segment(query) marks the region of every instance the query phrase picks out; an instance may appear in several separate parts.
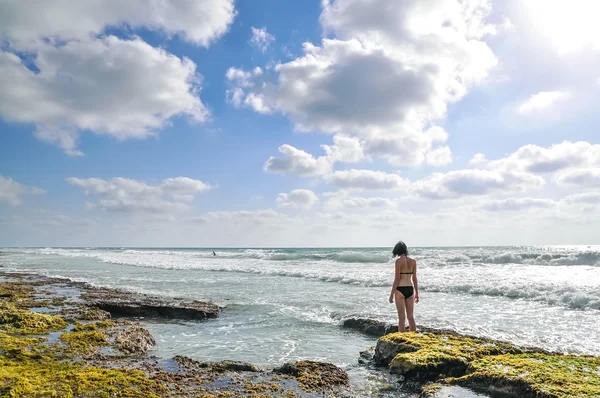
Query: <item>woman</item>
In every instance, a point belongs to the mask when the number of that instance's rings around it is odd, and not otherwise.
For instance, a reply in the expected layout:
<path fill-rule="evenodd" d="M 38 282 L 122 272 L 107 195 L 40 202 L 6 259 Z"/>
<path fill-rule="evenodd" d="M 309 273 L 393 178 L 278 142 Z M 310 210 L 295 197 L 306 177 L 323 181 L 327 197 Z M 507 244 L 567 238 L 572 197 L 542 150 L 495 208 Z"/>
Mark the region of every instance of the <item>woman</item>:
<path fill-rule="evenodd" d="M 405 318 L 408 322 L 410 331 L 416 331 L 416 327 L 413 314 L 414 310 L 414 303 L 419 303 L 416 260 L 408 257 L 408 252 L 406 244 L 401 241 L 393 248 L 393 256 L 398 258 L 395 262 L 395 276 L 394 281 L 388 302 L 393 303 L 395 297 L 398 316 L 398 328 L 399 332 L 405 332 Z"/>

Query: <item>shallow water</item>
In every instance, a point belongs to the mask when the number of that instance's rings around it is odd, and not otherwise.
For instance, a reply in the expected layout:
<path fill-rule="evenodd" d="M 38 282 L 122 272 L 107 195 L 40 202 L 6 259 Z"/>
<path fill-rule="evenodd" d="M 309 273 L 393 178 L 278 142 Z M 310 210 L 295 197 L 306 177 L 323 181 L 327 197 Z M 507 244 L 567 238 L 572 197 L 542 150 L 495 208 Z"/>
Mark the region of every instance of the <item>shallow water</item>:
<path fill-rule="evenodd" d="M 212 256 L 212 250 L 187 249 L 5 249 L 0 264 L 7 270 L 24 271 L 88 281 L 98 285 L 123 288 L 145 293 L 196 299 L 211 299 L 226 307 L 219 319 L 201 322 L 149 323 L 149 327 L 157 341 L 156 355 L 167 357 L 179 354 L 202 360 L 236 359 L 271 366 L 298 359 L 311 359 L 332 362 L 351 370 L 357 363 L 358 353 L 375 344 L 375 339 L 339 327 L 339 320 L 347 316 L 359 315 L 395 322 L 395 308 L 386 301 L 393 276 L 393 263 L 388 249 L 217 249 L 217 257 Z M 421 302 L 416 307 L 417 323 L 426 326 L 453 329 L 457 331 L 565 352 L 600 354 L 600 340 L 591 338 L 600 327 L 600 246 L 579 247 L 531 247 L 417 248 L 411 254 L 418 262 Z"/>

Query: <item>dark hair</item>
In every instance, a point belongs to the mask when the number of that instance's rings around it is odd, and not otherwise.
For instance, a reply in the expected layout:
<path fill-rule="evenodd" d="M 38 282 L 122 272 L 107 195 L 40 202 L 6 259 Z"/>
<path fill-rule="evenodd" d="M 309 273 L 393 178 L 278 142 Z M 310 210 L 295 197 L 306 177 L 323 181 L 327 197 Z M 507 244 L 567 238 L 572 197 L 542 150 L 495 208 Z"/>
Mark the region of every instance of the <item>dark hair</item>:
<path fill-rule="evenodd" d="M 394 257 L 404 255 L 408 256 L 408 250 L 406 245 L 403 241 L 399 241 L 395 246 L 392 252 L 392 253 Z"/>

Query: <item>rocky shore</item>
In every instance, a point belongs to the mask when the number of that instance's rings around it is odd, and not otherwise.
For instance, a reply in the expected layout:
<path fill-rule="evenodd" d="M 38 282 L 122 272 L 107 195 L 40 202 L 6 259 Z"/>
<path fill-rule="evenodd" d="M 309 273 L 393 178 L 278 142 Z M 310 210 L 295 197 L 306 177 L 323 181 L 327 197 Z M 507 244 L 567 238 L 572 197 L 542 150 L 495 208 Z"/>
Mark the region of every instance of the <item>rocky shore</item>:
<path fill-rule="evenodd" d="M 353 390 L 346 372 L 332 364 L 310 361 L 289 362 L 275 369 L 264 369 L 249 363 L 234 361 L 204 362 L 181 356 L 166 360 L 149 355 L 155 339 L 140 322 L 138 318 L 192 319 L 205 323 L 218 316 L 223 309 L 214 303 L 173 298 L 164 298 L 102 288 L 63 279 L 0 272 L 0 396 L 15 397 L 298 397 L 345 397 L 366 396 Z M 600 357 L 563 355 L 534 348 L 520 347 L 508 343 L 462 335 L 449 331 L 418 328 L 418 333 L 398 333 L 394 325 L 367 318 L 354 317 L 342 320 L 341 326 L 378 338 L 376 347 L 356 355 L 358 363 L 394 378 L 393 385 L 383 386 L 366 395 L 383 396 L 454 397 L 473 396 L 470 390 L 496 397 L 600 397 Z"/>
<path fill-rule="evenodd" d="M 437 397 L 442 389 L 452 386 L 461 386 L 496 397 L 540 398 L 577 397 L 600 397 L 600 357 L 590 356 L 565 355 L 531 347 L 520 347 L 509 343 L 463 335 L 454 332 L 419 328 L 418 333 L 396 333 L 392 325 L 366 318 L 351 318 L 342 321 L 341 326 L 380 336 L 376 346 L 360 355 L 364 363 L 387 368 L 389 372 L 398 376 L 405 389 L 413 391 L 423 397 Z"/>
<path fill-rule="evenodd" d="M 23 274 L 0 273 L 0 396 L 13 397 L 234 397 L 240 396 L 263 397 L 351 397 L 347 373 L 332 364 L 310 361 L 287 363 L 276 369 L 263 369 L 254 365 L 237 361 L 202 362 L 181 356 L 166 360 L 148 355 L 148 351 L 155 343 L 154 338 L 134 317 L 202 320 L 217 317 L 221 309 L 214 303 L 155 297 L 114 290 L 97 288 L 87 284 Z"/>

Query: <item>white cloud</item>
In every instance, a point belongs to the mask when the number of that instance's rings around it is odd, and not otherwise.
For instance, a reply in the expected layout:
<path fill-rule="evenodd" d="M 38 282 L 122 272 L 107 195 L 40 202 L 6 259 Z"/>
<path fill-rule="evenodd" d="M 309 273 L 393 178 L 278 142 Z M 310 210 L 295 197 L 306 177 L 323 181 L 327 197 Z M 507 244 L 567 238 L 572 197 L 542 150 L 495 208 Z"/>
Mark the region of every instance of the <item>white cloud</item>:
<path fill-rule="evenodd" d="M 87 202 L 86 207 L 91 208 L 98 208 L 103 210 L 131 212 L 162 212 L 181 211 L 189 209 L 188 205 L 180 202 L 193 200 L 195 194 L 210 189 L 210 185 L 198 180 L 194 180 L 186 177 L 169 178 L 162 181 L 161 185 L 151 185 L 139 180 L 116 177 L 110 180 L 95 178 L 82 179 L 74 177 L 70 177 L 65 180 L 73 185 L 83 188 L 86 196 L 96 195 L 102 198 L 96 202 Z M 170 201 L 162 197 L 169 194 L 175 201 Z"/>
<path fill-rule="evenodd" d="M 139 39 L 123 40 L 112 35 L 99 39 L 86 39 L 79 41 L 72 41 L 58 47 L 47 44 L 39 46 L 35 62 L 40 73 L 35 73 L 28 69 L 21 59 L 12 53 L 0 52 L 0 115 L 7 119 L 19 122 L 34 123 L 38 129 L 36 134 L 40 139 L 56 143 L 70 155 L 76 156 L 82 154 L 76 147 L 79 134 L 83 131 L 109 135 L 121 140 L 132 138 L 143 138 L 155 134 L 174 116 L 187 116 L 193 120 L 201 122 L 207 119 L 209 113 L 198 96 L 200 89 L 200 81 L 194 62 L 186 58 L 179 58 L 162 50 L 151 46 Z"/>
<path fill-rule="evenodd" d="M 534 29 L 549 39 L 560 55 L 589 49 L 600 49 L 600 29 L 598 25 L 596 16 L 600 13 L 600 5 L 595 0 L 555 0 L 550 2 L 542 0 L 530 0 L 524 3 Z"/>
<path fill-rule="evenodd" d="M 557 204 L 554 200 L 538 198 L 523 197 L 521 198 L 512 197 L 501 200 L 493 200 L 488 202 L 482 206 L 483 209 L 489 211 L 517 211 L 531 209 L 549 208 L 553 207 Z"/>
<path fill-rule="evenodd" d="M 435 145 L 444 143 L 448 139 L 448 135 L 440 126 L 435 126 L 431 127 L 422 133 L 417 127 L 408 123 L 403 128 L 396 131 L 379 131 L 373 130 L 364 140 L 364 151 L 369 155 L 381 156 L 385 159 L 392 165 L 401 167 L 421 165 L 425 160 L 429 160 L 436 164 L 437 159 L 443 163 L 447 161 L 451 161 L 451 154 L 448 153 L 449 148 L 440 147 L 433 149 Z"/>
<path fill-rule="evenodd" d="M 436 120 L 445 117 L 447 105 L 461 99 L 470 87 L 484 79 L 496 62 L 496 58 L 481 37 L 496 30 L 483 22 L 491 10 L 487 1 L 467 5 L 454 0 L 430 1 L 426 5 L 416 0 L 406 1 L 401 8 L 394 0 L 381 1 L 376 3 L 353 0 L 325 1 L 323 3 L 321 22 L 326 33 L 332 33 L 336 38 L 322 40 L 320 45 L 304 43 L 304 55 L 289 62 L 276 65 L 273 71 L 276 79 L 264 76 L 261 84 L 256 84 L 237 93 L 238 97 L 261 94 L 262 107 L 284 114 L 294 122 L 298 130 L 342 134 L 364 140 L 363 145 L 365 155 L 383 156 L 393 165 L 419 165 L 429 159 L 431 164 L 447 164 L 449 160 L 449 149 L 436 149 L 428 128 Z M 240 99 L 237 104 L 254 107 Z"/>
<path fill-rule="evenodd" d="M 568 98 L 568 93 L 560 91 L 543 91 L 537 93 L 533 95 L 527 100 L 522 103 L 519 107 L 517 111 L 521 114 L 528 114 L 542 111 L 548 109 L 557 102 Z"/>
<path fill-rule="evenodd" d="M 557 174 L 556 179 L 557 184 L 562 185 L 573 185 L 583 187 L 596 187 L 600 186 L 600 167 L 588 167 L 584 168 L 576 168 L 563 171 Z M 600 163 L 600 157 L 597 162 Z"/>
<path fill-rule="evenodd" d="M 236 14 L 233 0 L 205 0 L 201 1 L 189 0 L 164 0 L 159 1 L 131 0 L 124 2 L 120 0 L 88 0 L 84 2 L 59 0 L 44 0 L 43 5 L 43 12 L 32 12 L 32 3 L 20 1 L 5 1 L 0 4 L 0 37 L 3 35 L 18 43 L 26 43 L 45 38 L 66 40 L 85 37 L 103 32 L 105 28 L 111 26 L 128 25 L 134 28 L 142 27 L 162 31 L 168 35 L 177 35 L 186 40 L 202 46 L 207 46 L 221 36 L 226 33 Z"/>
<path fill-rule="evenodd" d="M 333 184 L 341 189 L 384 190 L 395 190 L 407 186 L 410 181 L 395 174 L 389 174 L 382 171 L 350 169 L 352 170 L 336 171 L 329 175 L 325 175 L 325 181 Z"/>
<path fill-rule="evenodd" d="M 161 190 L 165 193 L 168 193 L 172 195 L 192 195 L 196 193 L 206 191 L 211 189 L 210 185 L 199 180 L 195 180 L 187 177 L 178 177 L 174 178 L 169 178 L 164 180 L 160 186 Z"/>
<path fill-rule="evenodd" d="M 199 2 L 194 0 L 160 1 L 133 0 L 125 2 L 118 0 L 92 0 L 84 2 L 71 2 L 63 0 L 48 0 L 43 3 L 43 12 L 31 12 L 31 4 L 17 1 L 1 2 L 0 7 L 0 40 L 8 44 L 0 53 L 0 117 L 13 121 L 34 124 L 37 129 L 35 135 L 43 141 L 55 143 L 71 156 L 80 156 L 84 153 L 77 148 L 80 134 L 84 131 L 113 136 L 119 140 L 145 137 L 155 134 L 175 116 L 187 116 L 194 121 L 204 122 L 210 114 L 199 98 L 201 82 L 195 63 L 188 59 L 175 56 L 162 49 L 153 47 L 136 36 L 131 40 L 123 40 L 111 35 L 101 36 L 107 28 L 124 26 L 162 32 L 169 36 L 177 35 L 184 40 L 206 47 L 227 32 L 236 14 L 233 0 L 207 0 Z M 21 54 L 27 54 L 26 60 L 20 59 Z"/>
<path fill-rule="evenodd" d="M 276 203 L 278 207 L 287 208 L 295 208 L 299 207 L 304 208 L 310 208 L 317 204 L 319 200 L 316 194 L 310 190 L 302 189 L 297 189 L 287 193 L 280 193 L 276 199 Z"/>
<path fill-rule="evenodd" d="M 523 172 L 501 172 L 493 170 L 465 169 L 451 171 L 445 174 L 435 173 L 421 180 L 417 181 L 412 184 L 412 189 L 421 196 L 431 199 L 446 199 L 472 195 L 485 195 L 496 192 L 517 192 L 530 190 L 539 188 L 544 185 L 544 178 Z"/>
<path fill-rule="evenodd" d="M 337 210 L 346 208 L 351 209 L 378 209 L 393 208 L 397 207 L 397 201 L 386 198 L 378 197 L 350 197 L 336 196 L 329 199 L 325 202 L 325 207 L 331 209 Z"/>
<path fill-rule="evenodd" d="M 228 222 L 236 225 L 240 224 L 251 225 L 260 225 L 289 220 L 289 217 L 283 214 L 270 209 L 262 210 L 249 211 L 245 210 L 235 211 L 221 211 L 207 212 L 200 216 L 191 219 L 192 222 L 204 224 L 207 223 L 215 223 Z"/>
<path fill-rule="evenodd" d="M 234 67 L 230 67 L 226 72 L 226 79 L 231 82 L 234 82 L 237 86 L 244 87 L 250 87 L 254 84 L 250 79 L 255 76 L 260 76 L 262 73 L 262 69 L 259 67 L 255 67 L 253 71 L 246 71 Z"/>
<path fill-rule="evenodd" d="M 600 192 L 590 192 L 592 193 L 587 193 L 570 195 L 562 199 L 562 202 L 569 204 L 600 204 Z"/>
<path fill-rule="evenodd" d="M 442 147 L 439 147 L 427 153 L 426 158 L 427 164 L 431 166 L 444 166 L 449 165 L 452 161 L 452 154 L 450 149 L 447 145 Z"/>
<path fill-rule="evenodd" d="M 33 187 L 29 187 L 21 184 L 15 181 L 9 177 L 7 178 L 0 175 L 0 204 L 3 203 L 7 204 L 11 206 L 15 206 L 19 205 L 22 201 L 22 196 L 28 194 L 45 194 L 46 191 L 40 188 Z"/>
<path fill-rule="evenodd" d="M 263 94 L 258 93 L 250 93 L 245 96 L 243 103 L 246 107 L 247 106 L 252 109 L 256 112 L 263 114 L 267 114 L 272 113 L 272 109 L 270 107 L 267 103 Z"/>
<path fill-rule="evenodd" d="M 281 158 L 270 157 L 264 165 L 264 171 L 282 174 L 290 174 L 303 176 L 320 175 L 326 174 L 331 172 L 332 165 L 330 159 L 325 157 L 314 158 L 311 154 L 286 144 L 279 147 L 279 151 L 285 156 Z"/>
<path fill-rule="evenodd" d="M 488 161 L 483 153 L 476 153 L 471 159 L 469 162 L 469 164 L 477 165 L 478 164 L 486 163 Z"/>
<path fill-rule="evenodd" d="M 258 48 L 261 52 L 265 53 L 270 45 L 275 39 L 275 37 L 267 32 L 266 27 L 260 28 L 251 27 L 252 37 L 251 35 L 250 43 L 254 46 Z"/>
<path fill-rule="evenodd" d="M 359 162 L 365 158 L 364 152 L 360 142 L 358 139 L 338 135 L 333 136 L 334 146 L 322 145 L 328 157 L 334 162 L 353 163 Z"/>
<path fill-rule="evenodd" d="M 600 145 L 594 145 L 584 141 L 576 142 L 565 141 L 559 144 L 555 144 L 547 148 L 534 145 L 526 145 L 521 147 L 516 151 L 504 158 L 494 161 L 489 162 L 488 166 L 493 169 L 506 170 L 516 170 L 525 171 L 533 173 L 551 173 L 570 168 L 585 167 L 600 165 Z"/>
<path fill-rule="evenodd" d="M 65 227 L 63 226 L 72 227 L 87 227 L 95 224 L 95 221 L 87 218 L 77 218 L 61 214 L 57 214 L 59 215 L 38 219 L 31 221 L 31 225 L 38 227 Z"/>

